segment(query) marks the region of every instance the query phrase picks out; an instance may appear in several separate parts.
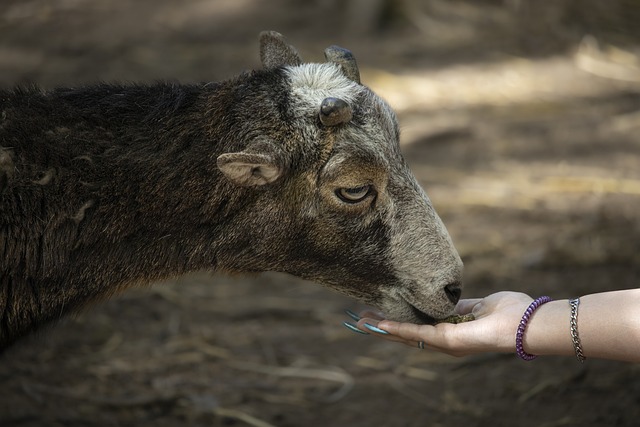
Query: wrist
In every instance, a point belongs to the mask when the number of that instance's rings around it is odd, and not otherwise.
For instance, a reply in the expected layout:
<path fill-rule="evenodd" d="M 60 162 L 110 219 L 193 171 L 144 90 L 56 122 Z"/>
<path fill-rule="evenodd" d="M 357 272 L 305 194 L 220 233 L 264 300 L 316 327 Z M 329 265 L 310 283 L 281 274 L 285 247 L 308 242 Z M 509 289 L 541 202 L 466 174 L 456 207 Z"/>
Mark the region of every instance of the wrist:
<path fill-rule="evenodd" d="M 530 354 L 539 355 L 569 355 L 573 354 L 573 346 L 569 330 L 570 306 L 567 300 L 555 300 L 547 303 L 541 306 L 532 314 L 523 337 L 523 341 L 524 351 Z"/>
<path fill-rule="evenodd" d="M 536 299 L 532 302 L 530 304 L 524 312 L 517 329 L 515 343 L 515 349 L 518 357 L 526 361 L 534 360 L 538 356 L 533 354 L 529 353 L 524 350 L 524 334 L 531 319 L 538 308 L 553 300 L 548 296 L 543 296 Z"/>

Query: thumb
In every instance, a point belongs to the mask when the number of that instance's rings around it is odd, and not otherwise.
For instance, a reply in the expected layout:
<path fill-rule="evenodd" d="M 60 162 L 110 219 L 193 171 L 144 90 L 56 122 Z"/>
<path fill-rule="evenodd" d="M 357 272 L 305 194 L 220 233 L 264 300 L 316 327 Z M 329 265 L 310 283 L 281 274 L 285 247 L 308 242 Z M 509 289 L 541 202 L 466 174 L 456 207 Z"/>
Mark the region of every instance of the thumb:
<path fill-rule="evenodd" d="M 476 305 L 483 300 L 479 298 L 475 298 L 473 299 L 463 299 L 459 301 L 455 308 L 455 313 L 462 315 L 471 313 Z"/>

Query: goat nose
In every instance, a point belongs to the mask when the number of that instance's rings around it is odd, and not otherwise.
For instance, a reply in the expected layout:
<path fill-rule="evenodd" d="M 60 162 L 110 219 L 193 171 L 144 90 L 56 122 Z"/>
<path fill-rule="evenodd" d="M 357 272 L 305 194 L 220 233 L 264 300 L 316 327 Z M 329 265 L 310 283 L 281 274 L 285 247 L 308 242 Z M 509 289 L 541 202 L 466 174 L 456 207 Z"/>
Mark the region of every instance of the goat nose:
<path fill-rule="evenodd" d="M 444 290 L 447 297 L 453 304 L 457 304 L 461 296 L 462 291 L 460 283 L 456 282 L 445 286 Z"/>

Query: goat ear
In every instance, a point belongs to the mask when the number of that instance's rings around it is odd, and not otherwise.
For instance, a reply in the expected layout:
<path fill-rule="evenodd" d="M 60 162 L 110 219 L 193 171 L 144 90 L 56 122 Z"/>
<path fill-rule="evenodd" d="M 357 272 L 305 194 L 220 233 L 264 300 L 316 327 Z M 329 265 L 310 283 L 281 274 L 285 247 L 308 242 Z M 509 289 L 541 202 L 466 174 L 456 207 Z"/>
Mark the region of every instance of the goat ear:
<path fill-rule="evenodd" d="M 220 155 L 217 159 L 217 164 L 219 168 L 229 181 L 240 186 L 258 186 L 268 184 L 277 180 L 283 173 L 284 167 L 277 161 L 276 156 L 262 153 L 244 152 L 227 153 Z"/>
<path fill-rule="evenodd" d="M 265 31 L 260 34 L 260 56 L 264 69 L 276 68 L 282 66 L 294 66 L 302 64 L 302 60 L 295 48 L 290 45 L 286 42 L 281 34 L 274 31 Z"/>

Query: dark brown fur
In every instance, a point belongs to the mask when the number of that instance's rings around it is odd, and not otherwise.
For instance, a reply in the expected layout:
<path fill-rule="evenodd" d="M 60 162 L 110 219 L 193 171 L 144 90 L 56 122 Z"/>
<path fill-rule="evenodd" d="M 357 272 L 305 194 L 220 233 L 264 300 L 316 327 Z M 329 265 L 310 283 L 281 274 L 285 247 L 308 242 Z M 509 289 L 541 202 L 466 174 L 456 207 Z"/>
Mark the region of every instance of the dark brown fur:
<path fill-rule="evenodd" d="M 34 88 L 0 92 L 0 268 L 0 347 L 42 323 L 58 318 L 93 299 L 105 297 L 129 286 L 199 269 L 224 267 L 244 245 L 238 245 L 232 229 L 243 209 L 254 204 L 256 193 L 239 189 L 232 192 L 216 166 L 216 159 L 222 152 L 242 148 L 254 132 L 284 133 L 277 126 L 283 118 L 256 117 L 249 103 L 277 102 L 277 72 L 258 72 L 221 85 L 181 86 L 161 83 L 153 86 L 123 86 L 103 85 L 78 89 L 59 89 L 47 92 Z M 229 266 L 258 271 L 258 266 Z M 250 130 L 242 124 L 248 117 L 252 118 Z M 279 115 L 277 107 L 266 111 Z"/>

